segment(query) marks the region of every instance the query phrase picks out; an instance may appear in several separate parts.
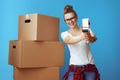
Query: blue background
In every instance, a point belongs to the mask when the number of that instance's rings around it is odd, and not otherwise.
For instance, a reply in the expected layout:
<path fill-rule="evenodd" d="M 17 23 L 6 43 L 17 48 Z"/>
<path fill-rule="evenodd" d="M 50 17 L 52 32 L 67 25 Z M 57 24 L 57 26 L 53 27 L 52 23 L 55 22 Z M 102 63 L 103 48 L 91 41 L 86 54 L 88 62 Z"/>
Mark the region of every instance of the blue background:
<path fill-rule="evenodd" d="M 97 42 L 91 44 L 91 50 L 93 54 L 94 60 L 95 58 L 95 63 L 98 68 L 100 73 L 101 73 L 101 80 L 119 80 L 120 68 L 120 63 L 119 65 L 120 57 L 119 59 L 120 53 L 120 39 L 119 35 L 120 25 L 120 4 L 119 6 L 120 0 L 18 0 L 0 0 L 0 80 L 13 80 L 13 67 L 9 65 L 8 64 L 9 44 L 9 40 L 17 40 L 18 38 L 18 16 L 22 14 L 37 13 L 45 14 L 48 15 L 58 17 L 60 18 L 60 33 L 63 31 L 67 30 L 68 28 L 65 23 L 63 19 L 63 9 L 66 4 L 68 4 L 73 5 L 79 17 L 78 24 L 81 25 L 81 19 L 85 17 L 89 17 L 91 22 L 91 28 L 98 38 Z M 62 78 L 68 67 L 69 57 L 69 52 L 67 47 L 65 44 L 65 64 L 62 68 L 61 66 L 60 77 Z M 60 40 L 62 42 L 61 37 Z"/>

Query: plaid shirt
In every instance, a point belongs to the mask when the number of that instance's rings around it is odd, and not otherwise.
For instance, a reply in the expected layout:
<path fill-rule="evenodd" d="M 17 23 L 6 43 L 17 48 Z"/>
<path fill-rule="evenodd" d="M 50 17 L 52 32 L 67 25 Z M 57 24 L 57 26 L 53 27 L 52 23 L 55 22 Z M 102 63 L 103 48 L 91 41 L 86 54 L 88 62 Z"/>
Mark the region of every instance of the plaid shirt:
<path fill-rule="evenodd" d="M 100 75 L 95 65 L 91 64 L 87 64 L 89 65 L 78 66 L 70 65 L 68 70 L 65 74 L 63 78 L 63 80 L 68 80 L 69 72 L 72 72 L 70 71 L 74 72 L 74 80 L 84 80 L 83 72 L 84 73 L 86 71 L 92 71 L 96 72 L 96 74 L 97 80 L 100 80 Z"/>

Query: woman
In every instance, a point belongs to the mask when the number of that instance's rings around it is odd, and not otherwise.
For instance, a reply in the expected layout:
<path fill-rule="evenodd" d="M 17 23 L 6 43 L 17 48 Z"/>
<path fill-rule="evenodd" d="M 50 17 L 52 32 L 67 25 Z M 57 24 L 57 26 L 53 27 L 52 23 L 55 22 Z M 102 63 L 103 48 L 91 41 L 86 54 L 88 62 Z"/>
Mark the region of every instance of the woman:
<path fill-rule="evenodd" d="M 66 23 L 69 27 L 70 29 L 61 33 L 61 36 L 63 40 L 68 46 L 70 53 L 70 59 L 69 68 L 67 72 L 65 74 L 63 78 L 63 80 L 100 80 L 99 75 L 99 74 L 95 65 L 94 62 L 89 46 L 89 44 L 90 43 L 91 43 L 95 42 L 97 38 L 96 37 L 94 33 L 93 33 L 91 29 L 89 29 L 89 32 L 85 33 L 82 32 L 82 28 L 77 25 L 78 16 L 77 15 L 75 11 L 72 6 L 68 5 L 67 4 L 64 8 L 64 19 Z M 88 41 L 90 42 L 88 43 L 87 40 Z"/>

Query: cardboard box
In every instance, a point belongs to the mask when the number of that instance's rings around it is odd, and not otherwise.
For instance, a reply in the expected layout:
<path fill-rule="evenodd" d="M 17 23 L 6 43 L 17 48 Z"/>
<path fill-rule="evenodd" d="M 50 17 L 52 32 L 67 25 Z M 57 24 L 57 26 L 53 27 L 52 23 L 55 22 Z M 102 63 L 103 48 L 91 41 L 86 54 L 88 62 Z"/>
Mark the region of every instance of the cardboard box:
<path fill-rule="evenodd" d="M 40 41 L 36 42 L 31 40 L 24 41 L 20 40 L 22 41 L 18 40 L 20 41 L 10 41 L 9 54 L 9 64 L 10 64 L 16 67 L 23 68 L 39 67 L 43 67 L 58 66 L 63 66 L 64 64 L 64 44 L 63 42 L 51 41 L 44 41 L 38 42 Z"/>
<path fill-rule="evenodd" d="M 59 39 L 59 18 L 45 15 L 41 14 L 30 14 L 26 15 L 20 15 L 19 18 L 19 25 L 18 36 L 18 40 L 45 40 L 50 41 L 48 40 L 58 41 Z"/>
<path fill-rule="evenodd" d="M 59 67 L 50 67 L 46 68 L 48 67 L 44 68 L 16 68 L 15 66 L 14 71 L 14 80 L 60 80 L 60 74 Z"/>

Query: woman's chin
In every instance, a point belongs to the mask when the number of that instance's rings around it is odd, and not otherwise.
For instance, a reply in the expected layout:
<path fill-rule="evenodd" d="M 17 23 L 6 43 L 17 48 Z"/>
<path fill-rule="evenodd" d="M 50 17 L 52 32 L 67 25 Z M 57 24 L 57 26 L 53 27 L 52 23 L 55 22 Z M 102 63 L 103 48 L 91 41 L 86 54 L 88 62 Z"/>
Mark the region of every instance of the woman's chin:
<path fill-rule="evenodd" d="M 70 25 L 71 28 L 74 28 L 74 25 Z"/>

